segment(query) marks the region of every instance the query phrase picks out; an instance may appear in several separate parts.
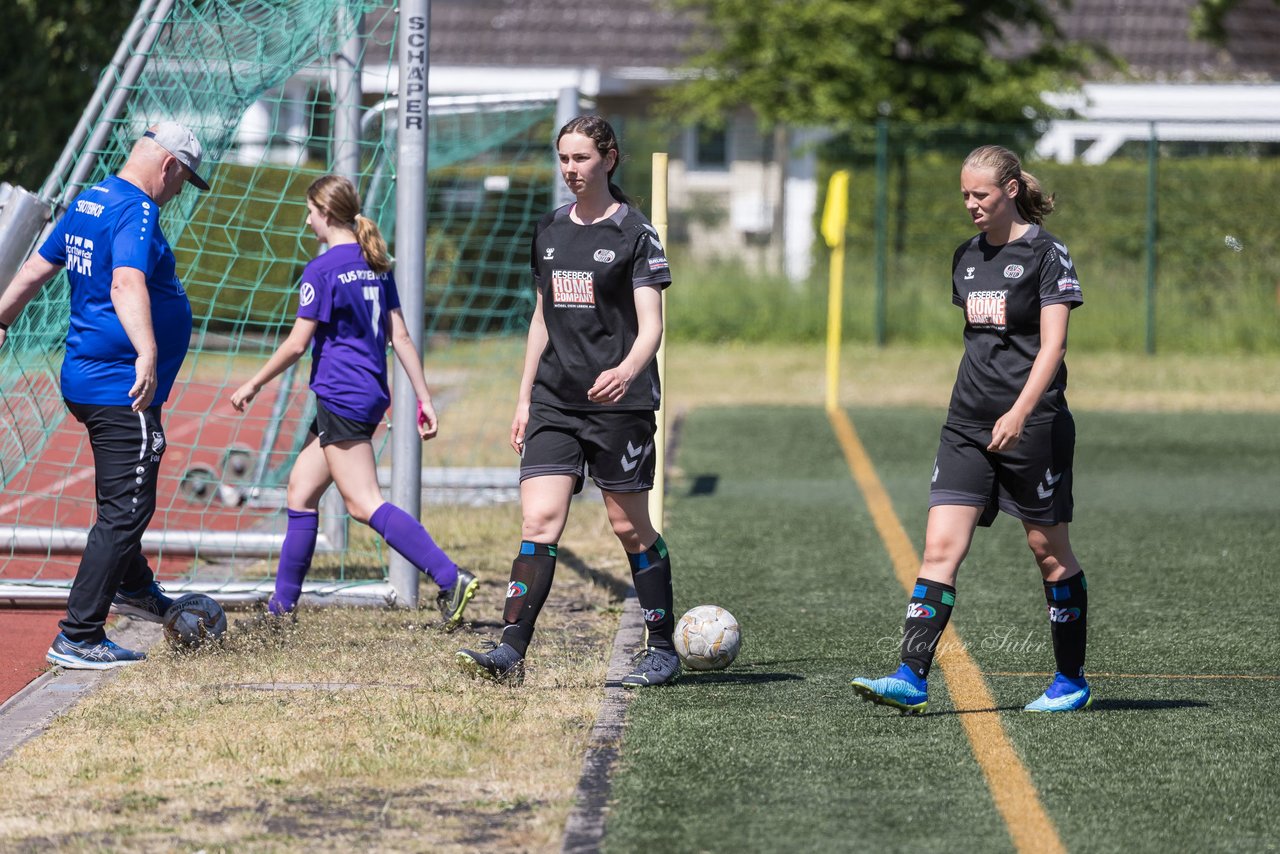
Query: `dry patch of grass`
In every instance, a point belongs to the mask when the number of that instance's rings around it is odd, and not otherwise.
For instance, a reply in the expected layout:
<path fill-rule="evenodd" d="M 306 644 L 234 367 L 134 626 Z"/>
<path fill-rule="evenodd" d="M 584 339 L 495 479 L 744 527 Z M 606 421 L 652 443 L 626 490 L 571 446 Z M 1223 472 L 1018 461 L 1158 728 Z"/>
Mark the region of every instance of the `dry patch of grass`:
<path fill-rule="evenodd" d="M 526 686 L 518 691 L 469 680 L 454 670 L 452 655 L 499 631 L 510 549 L 492 546 L 466 556 L 482 567 L 484 584 L 468 612 L 474 622 L 451 636 L 439 631 L 435 611 L 332 609 L 303 611 L 297 624 L 278 631 L 232 631 L 223 647 L 191 655 L 156 647 L 148 663 L 125 671 L 0 766 L 0 847 L 9 850 L 391 850 L 465 851 L 478 849 L 557 850 L 591 727 L 595 719 L 620 606 L 614 591 L 626 581 L 627 565 L 597 503 L 576 505 L 565 542 L 572 550 L 560 571 L 531 652 Z M 505 526 L 504 546 L 513 541 L 518 510 L 495 508 L 489 526 Z M 586 564 L 602 579 L 573 569 Z"/>

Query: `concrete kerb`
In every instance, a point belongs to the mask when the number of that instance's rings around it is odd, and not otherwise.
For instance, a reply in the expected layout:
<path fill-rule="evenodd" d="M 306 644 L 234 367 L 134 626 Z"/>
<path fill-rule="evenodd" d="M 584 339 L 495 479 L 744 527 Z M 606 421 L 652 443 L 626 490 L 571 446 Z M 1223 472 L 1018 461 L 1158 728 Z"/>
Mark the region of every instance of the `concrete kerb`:
<path fill-rule="evenodd" d="M 116 676 L 121 668 L 97 671 L 89 670 L 71 670 L 55 667 L 34 680 L 0 706 L 0 762 L 4 761 L 24 743 L 43 732 L 57 716 L 63 713 L 85 696 Z M 160 625 L 122 616 L 112 632 L 113 640 L 127 648 L 148 649 L 160 639 Z"/>
<path fill-rule="evenodd" d="M 618 758 L 628 705 L 633 692 L 622 686 L 621 680 L 630 670 L 632 655 L 643 643 L 645 623 L 633 588 L 624 601 L 619 628 L 615 636 L 605 684 L 605 697 L 592 730 L 579 781 L 574 794 L 574 806 L 567 820 L 562 847 L 563 854 L 584 854 L 599 851 L 603 837 L 613 769 Z"/>

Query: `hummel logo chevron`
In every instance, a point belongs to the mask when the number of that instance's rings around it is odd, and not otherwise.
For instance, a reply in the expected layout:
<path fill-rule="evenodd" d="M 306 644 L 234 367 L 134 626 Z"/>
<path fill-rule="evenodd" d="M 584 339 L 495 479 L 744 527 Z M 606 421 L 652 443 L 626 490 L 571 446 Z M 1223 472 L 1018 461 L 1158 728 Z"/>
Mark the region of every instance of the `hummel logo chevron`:
<path fill-rule="evenodd" d="M 642 448 L 637 448 L 628 440 L 626 452 L 621 456 L 621 463 L 625 471 L 630 472 L 634 470 L 641 460 L 653 446 L 650 444 Z"/>
<path fill-rule="evenodd" d="M 1043 483 L 1037 485 L 1037 493 L 1042 500 L 1050 497 L 1054 494 L 1056 485 L 1061 478 L 1061 474 L 1055 475 L 1047 468 Z"/>
<path fill-rule="evenodd" d="M 1066 270 L 1072 270 L 1074 266 L 1072 261 L 1069 256 L 1067 248 L 1060 243 L 1054 242 L 1054 245 L 1058 252 L 1061 265 Z"/>

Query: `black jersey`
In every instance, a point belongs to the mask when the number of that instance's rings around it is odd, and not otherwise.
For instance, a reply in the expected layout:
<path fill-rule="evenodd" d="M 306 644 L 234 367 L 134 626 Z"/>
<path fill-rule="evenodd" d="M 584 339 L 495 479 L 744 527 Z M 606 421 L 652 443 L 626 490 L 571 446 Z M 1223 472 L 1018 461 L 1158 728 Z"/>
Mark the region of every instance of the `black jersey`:
<path fill-rule="evenodd" d="M 953 302 L 965 311 L 964 352 L 951 397 L 948 422 L 990 426 L 1011 408 L 1027 382 L 1033 362 L 1040 349 L 1040 314 L 1042 306 L 1061 303 L 1073 308 L 1082 303 L 1082 292 L 1067 247 L 1038 225 L 1031 225 L 1023 236 L 999 246 L 990 245 L 981 233 L 957 248 L 953 260 Z M 1065 396 L 1067 372 L 1065 361 L 1026 423 L 1046 422 L 1067 408 Z"/>
<path fill-rule="evenodd" d="M 537 369 L 531 399 L 566 409 L 656 410 L 660 403 L 660 389 L 656 364 L 652 361 L 633 382 L 620 402 L 604 405 L 589 402 L 586 394 L 602 371 L 618 366 L 629 353 L 639 332 L 633 290 L 643 286 L 667 287 L 671 281 L 667 259 L 656 230 L 640 212 L 623 203 L 612 216 L 587 226 L 577 223 L 570 218 L 571 203 L 547 214 L 539 221 L 532 243 L 531 261 L 535 282 L 542 296 L 543 315 L 549 338 Z"/>

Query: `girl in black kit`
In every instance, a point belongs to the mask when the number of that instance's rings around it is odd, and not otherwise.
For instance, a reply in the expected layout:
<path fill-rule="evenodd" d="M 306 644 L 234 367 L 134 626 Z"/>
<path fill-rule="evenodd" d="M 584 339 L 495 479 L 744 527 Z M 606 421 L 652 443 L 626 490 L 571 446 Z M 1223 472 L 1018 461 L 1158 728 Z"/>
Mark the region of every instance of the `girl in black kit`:
<path fill-rule="evenodd" d="M 581 490 L 586 469 L 601 490 L 611 526 L 627 553 L 649 638 L 623 685 L 633 687 L 667 684 L 678 678 L 680 665 L 671 640 L 674 626 L 671 569 L 666 545 L 651 523 L 647 504 L 655 473 L 655 430 L 660 391 L 654 358 L 662 336 L 661 290 L 671 283 L 667 260 L 655 229 L 610 180 L 621 156 L 612 126 L 599 116 L 582 116 L 568 122 L 556 136 L 560 171 L 576 201 L 546 214 L 535 229 L 531 261 L 537 290 L 516 411 L 511 430 L 511 445 L 521 456 L 522 541 L 510 575 L 501 644 L 489 651 L 460 650 L 456 657 L 463 672 L 515 685 L 523 681 L 524 661 L 537 617 L 552 587 L 558 542 L 567 521 L 572 496 Z"/>
<path fill-rule="evenodd" d="M 1087 603 L 1085 577 L 1071 547 L 1068 532 L 1073 506 L 1071 494 L 1075 427 L 1065 399 L 1067 372 L 1064 359 L 1070 310 L 1082 303 L 1080 286 L 1067 248 L 1040 225 L 1054 204 L 1011 151 L 997 146 L 983 146 L 970 153 L 963 166 L 960 183 L 965 206 L 980 233 L 959 247 L 953 257 L 952 300 L 965 311 L 965 346 L 933 470 L 923 562 L 907 608 L 899 670 L 881 679 L 854 678 L 851 686 L 865 699 L 916 715 L 927 706 L 927 678 L 937 643 L 952 613 L 958 569 L 970 546 L 976 525 L 989 526 L 1000 509 L 1020 519 L 1043 579 L 1057 672 L 1045 694 L 1025 707 L 1029 711 L 1056 712 L 1088 708 L 1093 697 L 1084 676 Z"/>

